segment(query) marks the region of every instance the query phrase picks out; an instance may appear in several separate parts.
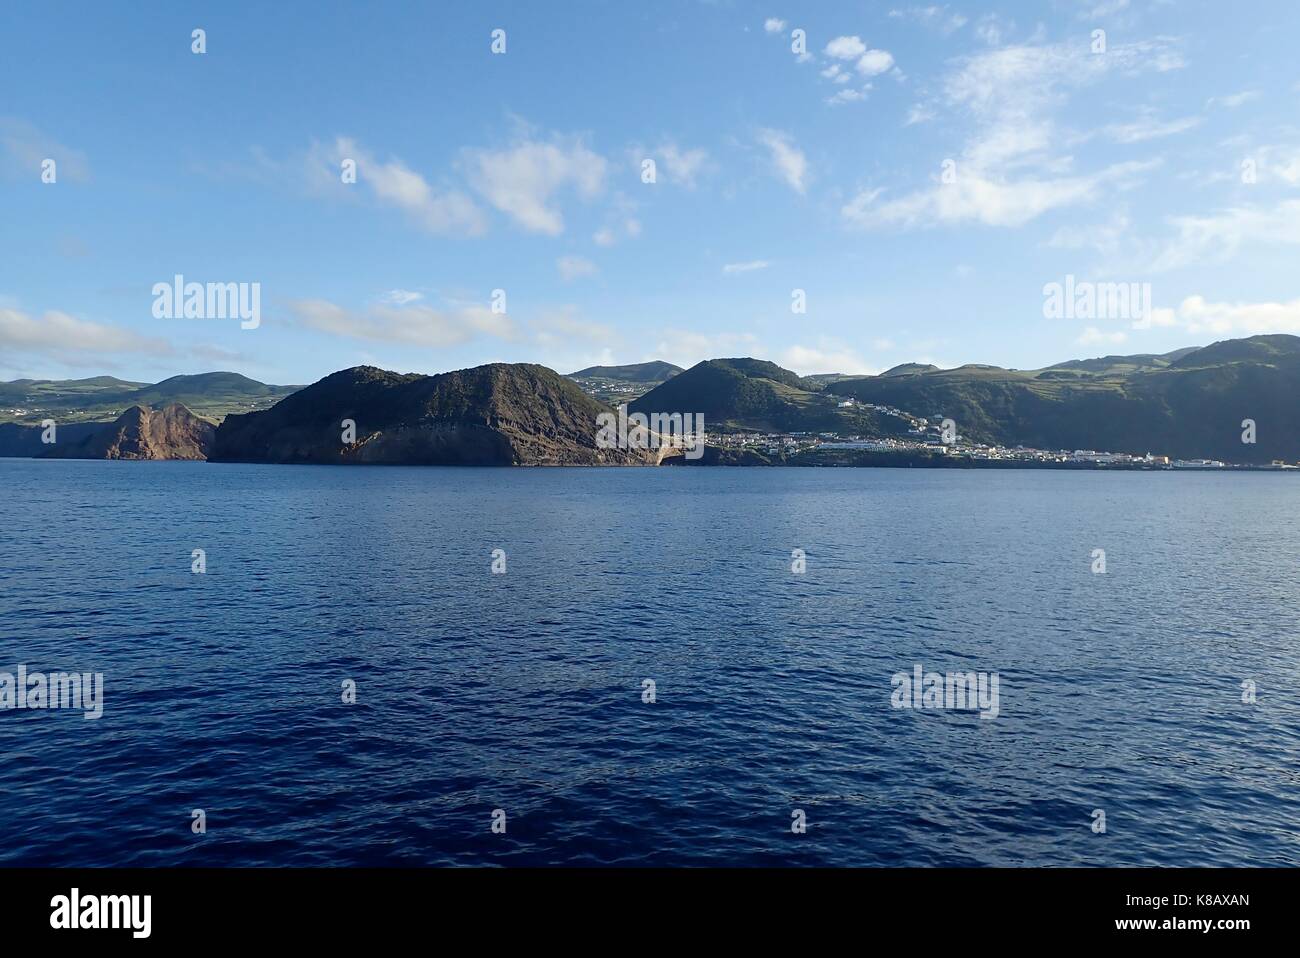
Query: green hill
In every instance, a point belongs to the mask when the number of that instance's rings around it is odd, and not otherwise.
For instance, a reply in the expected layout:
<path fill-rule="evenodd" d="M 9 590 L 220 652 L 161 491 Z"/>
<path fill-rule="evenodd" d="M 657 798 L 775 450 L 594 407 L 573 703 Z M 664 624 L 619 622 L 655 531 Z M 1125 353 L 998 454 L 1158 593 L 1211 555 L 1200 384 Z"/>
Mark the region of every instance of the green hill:
<path fill-rule="evenodd" d="M 567 378 L 574 380 L 587 393 L 600 401 L 614 405 L 627 403 L 642 395 L 655 386 L 682 372 L 680 367 L 660 360 L 646 363 L 612 366 L 593 366 L 568 374 Z"/>
<path fill-rule="evenodd" d="M 1066 378 L 1066 374 L 1078 374 L 1096 377 L 1126 376 L 1138 371 L 1166 368 L 1182 357 L 1197 351 L 1198 347 L 1188 347 L 1164 354 L 1114 355 L 1089 359 L 1061 362 L 1037 372 L 1047 374 L 1047 378 Z"/>
<path fill-rule="evenodd" d="M 99 397 L 126 393 L 142 388 L 149 384 L 130 382 L 107 375 L 77 380 L 48 380 L 20 379 L 8 382 L 0 382 L 0 406 L 35 404 L 50 404 L 87 402 Z"/>
<path fill-rule="evenodd" d="M 1227 341 L 1162 357 L 1105 357 L 1083 371 L 1054 367 L 1037 371 L 1015 371 L 986 366 L 968 366 L 901 377 L 867 377 L 830 384 L 826 391 L 868 402 L 890 404 L 921 416 L 941 415 L 955 420 L 961 433 L 972 440 L 1055 449 L 1085 448 L 1121 452 L 1166 454 L 1180 458 L 1218 458 L 1226 461 L 1265 463 L 1275 459 L 1300 460 L 1300 337 L 1279 335 Z M 1241 443 L 1242 419 L 1256 420 L 1257 443 Z"/>
<path fill-rule="evenodd" d="M 820 373 L 818 374 L 813 374 L 802 377 L 805 383 L 811 388 L 821 388 L 830 383 L 848 379 L 861 378 L 857 375 L 838 373 Z"/>
<path fill-rule="evenodd" d="M 589 368 L 563 378 L 541 366 L 496 364 L 437 376 L 404 376 L 363 367 L 337 373 L 308 388 L 267 385 L 229 371 L 172 377 L 152 385 L 106 377 L 61 381 L 23 379 L 0 384 L 0 434 L 0 455 L 40 455 L 32 425 L 50 417 L 63 426 L 112 422 L 135 404 L 155 411 L 178 402 L 213 422 L 235 414 L 271 409 L 270 419 L 238 416 L 238 427 L 226 431 L 232 458 L 280 457 L 272 461 L 338 461 L 339 451 L 327 436 L 294 430 L 347 417 L 345 411 L 357 408 L 383 439 L 360 455 L 437 461 L 598 462 L 591 448 L 593 417 L 609 403 L 627 403 L 631 412 L 702 414 L 708 432 L 834 433 L 840 436 L 916 438 L 911 417 L 954 419 L 964 439 L 1051 449 L 1089 449 L 1254 463 L 1300 459 L 1300 337 L 1278 334 L 1235 339 L 1158 354 L 1113 355 L 1065 362 L 1037 370 L 1014 370 L 979 363 L 948 369 L 908 362 L 877 376 L 801 376 L 770 361 L 748 358 L 709 359 L 681 372 L 666 362 Z M 1242 443 L 1242 420 L 1255 420 L 1256 443 Z M 423 428 L 449 437 L 434 449 Z M 286 433 L 269 432 L 265 449 L 257 437 L 278 422 Z M 406 436 L 413 448 L 394 448 L 394 435 Z M 289 440 L 306 443 L 298 453 L 283 444 Z"/>
<path fill-rule="evenodd" d="M 34 423 L 51 417 L 61 422 L 111 422 L 135 405 L 158 409 L 174 403 L 183 404 L 199 416 L 218 420 L 231 413 L 266 408 L 300 388 L 296 386 L 272 386 L 229 371 L 175 376 L 155 384 L 131 382 L 107 376 L 61 381 L 23 379 L 0 383 L 0 422 Z"/>
<path fill-rule="evenodd" d="M 883 376 L 897 376 L 918 374 L 928 372 L 936 371 L 940 368 L 931 364 L 907 363 L 894 366 L 880 374 Z"/>
<path fill-rule="evenodd" d="M 662 361 L 653 361 L 644 363 L 615 366 L 593 366 L 568 374 L 568 378 L 576 379 L 583 378 L 601 378 L 633 382 L 647 382 L 654 383 L 661 382 L 683 371 L 681 367 Z"/>
<path fill-rule="evenodd" d="M 896 435 L 904 431 L 904 421 L 856 407 L 840 408 L 841 397 L 831 395 L 817 383 L 808 382 L 791 371 L 765 360 L 735 358 L 704 361 L 662 384 L 628 405 L 631 412 L 698 413 L 705 417 L 706 430 L 723 431 L 836 432 L 850 434 Z"/>
<path fill-rule="evenodd" d="M 1190 351 L 1170 364 L 1179 369 L 1199 368 L 1243 362 L 1261 364 L 1285 363 L 1291 361 L 1300 351 L 1300 337 L 1282 334 L 1256 336 L 1244 339 L 1220 341 L 1203 348 Z"/>

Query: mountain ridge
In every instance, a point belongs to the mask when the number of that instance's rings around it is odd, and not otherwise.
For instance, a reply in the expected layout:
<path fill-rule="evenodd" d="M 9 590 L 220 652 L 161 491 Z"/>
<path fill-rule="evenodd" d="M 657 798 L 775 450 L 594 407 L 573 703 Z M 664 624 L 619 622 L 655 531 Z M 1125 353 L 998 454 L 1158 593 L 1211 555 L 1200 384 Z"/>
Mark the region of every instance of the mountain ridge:
<path fill-rule="evenodd" d="M 456 465 L 656 465 L 662 457 L 655 451 L 598 448 L 596 417 L 613 412 L 555 371 L 538 365 L 496 363 L 431 376 L 395 373 L 364 365 L 339 371 L 281 401 L 273 409 L 227 417 L 217 430 L 210 461 Z"/>
<path fill-rule="evenodd" d="M 893 404 L 921 416 L 940 415 L 954 419 L 963 435 L 980 442 L 1052 449 L 1093 449 L 1133 452 L 1157 452 L 1180 458 L 1209 458 L 1248 463 L 1300 460 L 1300 337 L 1277 334 L 1216 342 L 1209 346 L 1166 354 L 1183 353 L 1160 367 L 1137 364 L 1131 370 L 1112 362 L 1097 372 L 1079 372 L 1053 367 L 1025 372 L 978 364 L 902 377 L 867 377 L 828 384 L 827 391 L 860 401 Z M 1256 423 L 1255 443 L 1241 442 L 1246 420 Z"/>
<path fill-rule="evenodd" d="M 46 418 L 53 418 L 62 423 L 79 422 L 111 422 L 133 405 L 161 408 L 177 401 L 204 418 L 219 420 L 229 413 L 267 407 L 302 387 L 265 384 L 235 372 L 215 371 L 206 373 L 173 376 L 156 383 L 139 383 L 106 376 L 75 380 L 21 379 L 0 383 L 0 422 L 37 423 Z"/>
<path fill-rule="evenodd" d="M 1300 337 L 1269 333 L 1155 354 L 1109 355 L 1026 371 L 974 363 L 944 370 L 927 364 L 902 364 L 875 376 L 803 376 L 764 359 L 738 357 L 704 360 L 627 401 L 628 413 L 702 415 L 709 435 L 741 432 L 849 438 L 894 438 L 915 444 L 942 418 L 952 418 L 964 439 L 981 444 L 1070 450 L 1085 449 L 1262 464 L 1300 459 Z M 316 462 L 402 462 L 476 464 L 647 464 L 665 459 L 657 451 L 597 448 L 595 420 L 612 406 L 584 391 L 574 379 L 535 364 L 496 363 L 429 376 L 361 366 L 333 373 L 311 386 L 294 389 L 264 409 L 228 413 L 213 434 L 210 458 L 219 461 Z M 148 413 L 179 405 L 197 419 L 214 419 L 174 399 L 209 390 L 248 397 L 278 389 L 232 373 L 174 377 L 130 392 L 156 402 L 131 404 Z M 52 415 L 64 440 L 103 455 L 130 454 L 149 431 L 142 413 L 124 424 L 121 409 L 110 422 L 86 422 Z M 0 423 L 0 455 L 52 456 L 40 441 L 37 423 Z M 45 386 L 97 394 L 126 382 L 108 376 L 71 381 L 16 380 L 0 386 L 34 395 Z M 156 445 L 193 458 L 182 428 Z M 355 420 L 357 435 L 347 443 L 340 438 L 344 419 Z M 101 442 L 89 438 L 114 426 L 117 431 Z M 1242 442 L 1250 422 L 1256 442 Z"/>

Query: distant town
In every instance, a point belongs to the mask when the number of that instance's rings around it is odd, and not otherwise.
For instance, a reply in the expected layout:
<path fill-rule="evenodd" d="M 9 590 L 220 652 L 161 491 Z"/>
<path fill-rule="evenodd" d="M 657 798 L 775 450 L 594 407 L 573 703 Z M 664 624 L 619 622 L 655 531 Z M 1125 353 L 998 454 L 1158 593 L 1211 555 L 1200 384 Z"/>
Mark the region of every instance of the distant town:
<path fill-rule="evenodd" d="M 768 432 L 708 432 L 706 445 L 739 452 L 747 451 L 788 459 L 802 456 L 857 452 L 945 456 L 955 459 L 1011 465 L 1077 466 L 1101 468 L 1203 470 L 1225 469 L 1244 470 L 1300 470 L 1300 464 L 1276 460 L 1268 464 L 1235 464 L 1213 459 L 1173 459 L 1169 456 L 1148 451 L 1142 454 L 1081 449 L 1069 450 L 1048 450 L 1022 446 L 1010 447 L 969 442 L 958 433 L 946 438 L 943 426 L 947 418 L 940 414 L 922 418 L 897 408 L 847 399 L 838 403 L 841 408 L 854 406 L 903 419 L 907 422 L 907 439 L 840 434 L 833 432 Z"/>

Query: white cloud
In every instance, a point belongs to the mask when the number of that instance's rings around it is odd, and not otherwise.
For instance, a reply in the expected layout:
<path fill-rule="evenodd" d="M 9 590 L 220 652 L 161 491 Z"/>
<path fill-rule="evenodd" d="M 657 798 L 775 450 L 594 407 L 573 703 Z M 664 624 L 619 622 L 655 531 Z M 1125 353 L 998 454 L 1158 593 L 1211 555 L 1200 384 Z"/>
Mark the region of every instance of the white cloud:
<path fill-rule="evenodd" d="M 821 373 L 875 374 L 880 371 L 878 367 L 873 367 L 852 351 L 833 341 L 821 340 L 817 346 L 793 345 L 781 352 L 777 361 L 779 365 L 788 368 L 801 375 L 809 375 Z"/>
<path fill-rule="evenodd" d="M 1300 144 L 1250 145 L 1246 137 L 1237 137 L 1218 145 L 1226 151 L 1232 151 L 1224 156 L 1226 167 L 1215 172 L 1198 176 L 1187 174 L 1188 178 L 1194 178 L 1205 184 L 1228 182 L 1241 183 L 1242 174 L 1248 164 L 1253 167 L 1257 182 L 1266 183 L 1275 180 L 1291 186 L 1300 185 Z M 1240 157 L 1232 155 L 1240 151 Z"/>
<path fill-rule="evenodd" d="M 602 191 L 608 164 L 604 158 L 588 149 L 581 141 L 556 138 L 550 141 L 525 140 L 503 150 L 471 150 L 464 153 L 470 184 L 491 205 L 507 215 L 527 231 L 559 236 L 564 230 L 563 215 L 555 203 L 555 194 L 570 186 L 583 199 L 590 200 Z"/>
<path fill-rule="evenodd" d="M 864 190 L 842 207 L 843 216 L 853 225 L 868 226 L 974 222 L 1000 226 L 1019 226 L 1053 209 L 1095 200 L 1107 188 L 1131 188 L 1140 174 L 1157 166 L 1157 162 L 1115 164 L 1090 173 L 1073 173 L 1073 157 L 1052 152 L 1073 139 L 1057 127 L 1055 113 L 1068 103 L 1068 93 L 1098 82 L 1115 71 L 1129 75 L 1142 70 L 1159 70 L 1171 48 L 1167 42 L 1112 43 L 1105 57 L 1091 54 L 1086 43 L 1022 44 L 982 52 L 959 59 L 939 84 L 940 95 L 913 107 L 907 123 L 928 121 L 940 108 L 970 120 L 972 129 L 956 162 L 957 175 L 954 183 L 933 182 L 887 202 L 879 202 L 880 187 Z M 1115 137 L 1134 141 L 1175 131 L 1149 124 L 1110 130 Z"/>
<path fill-rule="evenodd" d="M 633 239 L 641 235 L 642 226 L 639 220 L 628 216 L 621 225 L 622 237 L 620 237 L 620 226 L 616 224 L 603 227 L 593 234 L 593 240 L 597 246 L 605 248 L 611 247 L 617 244 L 621 238 Z"/>
<path fill-rule="evenodd" d="M 318 186 L 339 184 L 340 162 L 351 159 L 356 163 L 357 185 L 369 191 L 382 204 L 400 209 L 419 225 L 430 232 L 444 234 L 478 235 L 486 231 L 486 222 L 482 213 L 467 195 L 456 189 L 437 190 L 423 177 L 397 159 L 381 163 L 352 139 L 340 136 L 330 149 L 314 144 L 308 155 L 309 175 Z"/>
<path fill-rule="evenodd" d="M 424 305 L 389 306 L 375 305 L 362 312 L 347 309 L 325 300 L 311 299 L 291 302 L 288 307 L 303 326 L 331 334 L 354 339 L 438 348 L 457 346 L 481 336 L 514 340 L 516 332 L 513 322 L 504 314 L 494 313 L 487 307 L 474 305 L 447 311 Z"/>
<path fill-rule="evenodd" d="M 1077 345 L 1119 345 L 1128 339 L 1127 333 L 1121 331 L 1111 332 L 1105 332 L 1092 325 L 1085 328 L 1081 335 L 1074 340 Z"/>
<path fill-rule="evenodd" d="M 380 301 L 386 304 L 392 305 L 401 306 L 423 299 L 422 293 L 401 289 L 393 289 L 385 293 L 380 296 Z"/>
<path fill-rule="evenodd" d="M 58 181 L 84 182 L 90 178 L 89 162 L 84 152 L 62 145 L 30 123 L 15 117 L 0 117 L 0 171 L 13 178 L 30 178 L 32 182 L 39 182 L 42 174 L 42 162 L 46 159 L 53 159 L 56 165 L 55 172 Z"/>
<path fill-rule="evenodd" d="M 1130 0 L 1104 0 L 1096 5 L 1085 4 L 1089 8 L 1080 12 L 1077 17 L 1082 20 L 1094 20 L 1112 16 L 1126 9 L 1129 5 Z"/>
<path fill-rule="evenodd" d="M 672 142 L 665 142 L 654 151 L 660 165 L 669 180 L 689 188 L 695 188 L 697 178 L 704 170 L 708 162 L 708 154 L 705 150 L 697 148 L 685 149 Z"/>
<path fill-rule="evenodd" d="M 773 17 L 765 20 L 764 25 L 764 31 L 770 34 L 782 33 L 787 25 L 786 21 L 778 18 Z"/>
<path fill-rule="evenodd" d="M 1123 124 L 1111 124 L 1102 129 L 1103 134 L 1119 143 L 1130 144 L 1177 134 L 1194 128 L 1202 122 L 1202 118 L 1191 116 L 1164 122 L 1156 121 L 1153 117 L 1147 116 L 1140 120 Z"/>
<path fill-rule="evenodd" d="M 934 111 L 927 107 L 920 105 L 915 105 L 910 108 L 904 125 L 909 126 L 929 121 L 935 117 Z"/>
<path fill-rule="evenodd" d="M 1127 180 L 1151 168 L 1151 163 L 1125 163 L 1115 165 L 1092 175 L 1051 179 L 995 180 L 972 170 L 958 170 L 956 182 L 950 184 L 936 183 L 928 190 L 917 191 L 892 201 L 877 203 L 882 191 L 878 188 L 863 191 L 841 209 L 842 214 L 851 225 L 867 228 L 886 226 L 912 227 L 975 222 L 990 226 L 1014 227 L 1022 225 L 1053 209 L 1080 203 L 1096 198 L 1104 184 Z"/>
<path fill-rule="evenodd" d="M 1209 262 L 1223 262 L 1233 257 L 1242 246 L 1249 243 L 1300 245 L 1300 200 L 1287 200 L 1272 208 L 1242 207 L 1228 209 L 1206 216 L 1183 216 L 1171 218 L 1170 222 L 1177 233 L 1153 258 L 1148 268 L 1154 272 L 1196 266 Z"/>
<path fill-rule="evenodd" d="M 807 168 L 806 156 L 793 142 L 789 135 L 780 131 L 769 129 L 763 129 L 758 132 L 758 141 L 768 148 L 774 171 L 793 189 L 802 195 L 806 190 Z"/>
<path fill-rule="evenodd" d="M 871 90 L 871 85 L 869 83 L 860 90 L 847 88 L 840 90 L 833 95 L 827 98 L 826 102 L 831 105 L 838 105 L 846 103 L 856 102 L 867 99 L 867 91 Z"/>
<path fill-rule="evenodd" d="M 566 282 L 583 277 L 594 275 L 597 271 L 595 264 L 584 257 L 573 255 L 567 255 L 557 259 L 556 264 L 561 277 Z"/>
<path fill-rule="evenodd" d="M 749 272 L 766 269 L 771 265 L 770 261 L 762 260 L 749 261 L 725 264 L 722 269 L 723 273 L 728 275 Z"/>
<path fill-rule="evenodd" d="M 1291 185 L 1300 185 L 1300 150 L 1289 157 L 1269 162 L 1266 169 Z"/>
<path fill-rule="evenodd" d="M 664 331 L 653 351 L 654 356 L 687 369 L 705 359 L 728 358 L 762 355 L 767 352 L 752 334 L 726 332 L 715 334 L 705 334 L 693 331 L 671 328 Z"/>
<path fill-rule="evenodd" d="M 832 58 L 844 60 L 855 60 L 867 52 L 867 47 L 858 36 L 840 36 L 829 42 L 824 49 L 824 53 Z"/>
<path fill-rule="evenodd" d="M 76 318 L 61 311 L 47 311 L 38 318 L 15 308 L 0 307 L 0 354 L 9 352 L 29 354 L 74 363 L 92 356 L 123 354 L 154 356 L 168 356 L 174 353 L 173 347 L 165 339 L 143 336 L 129 329 Z"/>
<path fill-rule="evenodd" d="M 248 363 L 255 362 L 254 358 L 247 353 L 214 344 L 200 344 L 191 348 L 190 353 L 195 357 L 208 361 L 226 364 L 231 362 Z"/>
<path fill-rule="evenodd" d="M 576 307 L 566 306 L 560 309 L 546 310 L 534 324 L 533 338 L 540 345 L 548 348 L 571 347 L 577 341 L 584 350 L 599 347 L 608 354 L 608 348 L 619 342 L 620 338 L 616 331 L 608 325 L 584 321 L 578 317 Z"/>
<path fill-rule="evenodd" d="M 1260 91 L 1243 91 L 1238 93 L 1221 97 L 1212 97 L 1206 102 L 1206 107 L 1222 106 L 1230 109 L 1234 109 L 1260 96 Z"/>
<path fill-rule="evenodd" d="M 967 17 L 959 13 L 949 13 L 947 6 L 932 5 L 925 7 L 916 7 L 890 10 L 888 16 L 894 19 L 908 19 L 937 30 L 946 35 L 956 31 L 967 23 Z"/>
<path fill-rule="evenodd" d="M 1277 333 L 1300 334 L 1300 299 L 1284 302 L 1237 303 L 1207 302 L 1202 296 L 1193 295 L 1184 299 L 1175 310 L 1165 310 L 1167 324 L 1175 323 L 1193 333 L 1206 333 L 1231 337 Z"/>
<path fill-rule="evenodd" d="M 1002 40 L 1004 26 L 996 14 L 988 14 L 981 18 L 974 28 L 977 36 L 987 44 L 991 46 L 998 46 Z"/>
<path fill-rule="evenodd" d="M 999 48 L 962 59 L 942 83 L 944 106 L 969 114 L 976 124 L 975 136 L 967 143 L 963 155 L 981 167 L 1002 166 L 1015 162 L 1042 164 L 1044 151 L 1069 138 L 1057 130 L 1052 114 L 1066 104 L 1070 92 L 1095 84 L 1114 73 L 1132 74 L 1142 70 L 1163 70 L 1174 53 L 1166 41 L 1145 41 L 1111 45 L 1104 56 L 1092 55 L 1086 43 L 1026 44 Z"/>
<path fill-rule="evenodd" d="M 894 64 L 894 59 L 888 51 L 874 49 L 866 51 L 858 60 L 856 66 L 857 71 L 866 76 L 876 76 L 889 70 Z"/>

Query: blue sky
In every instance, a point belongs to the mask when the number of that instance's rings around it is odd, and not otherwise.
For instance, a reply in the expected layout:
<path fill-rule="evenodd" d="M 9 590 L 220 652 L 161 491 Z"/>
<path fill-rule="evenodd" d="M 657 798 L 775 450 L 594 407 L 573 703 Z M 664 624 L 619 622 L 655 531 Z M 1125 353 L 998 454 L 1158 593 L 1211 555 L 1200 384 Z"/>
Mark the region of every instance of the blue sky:
<path fill-rule="evenodd" d="M 1292 1 L 1056 0 L 973 4 L 668 2 L 656 4 L 566 2 L 501 4 L 5 4 L 0 21 L 0 378 L 112 375 L 151 381 L 177 373 L 229 368 L 268 382 L 303 383 L 356 363 L 430 373 L 493 361 L 537 361 L 564 372 L 593 363 L 754 355 L 801 372 L 874 372 L 903 361 L 982 362 L 1025 368 L 1105 353 L 1156 352 L 1259 332 L 1300 332 L 1300 12 Z M 152 287 L 180 273 L 189 281 L 260 283 L 263 321 L 154 318 Z M 1150 284 L 1154 310 L 1140 318 L 1045 319 L 1043 286 L 1066 279 Z M 206 53 L 191 52 L 193 29 L 206 31 Z M 345 159 L 357 162 L 357 183 L 341 182 Z M 505 30 L 505 54 L 491 52 L 492 30 Z M 807 312 L 792 313 L 792 290 L 805 291 Z M 42 160 L 53 158 L 57 180 L 42 183 Z M 642 182 L 643 160 L 655 160 L 655 183 Z M 496 289 L 506 293 L 504 314 L 489 308 Z"/>

